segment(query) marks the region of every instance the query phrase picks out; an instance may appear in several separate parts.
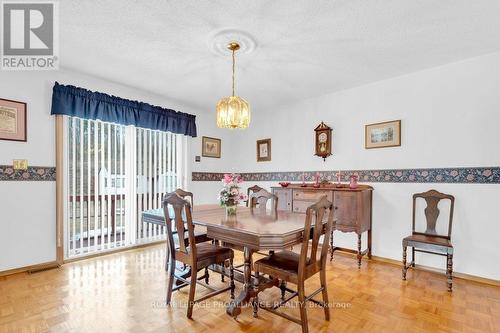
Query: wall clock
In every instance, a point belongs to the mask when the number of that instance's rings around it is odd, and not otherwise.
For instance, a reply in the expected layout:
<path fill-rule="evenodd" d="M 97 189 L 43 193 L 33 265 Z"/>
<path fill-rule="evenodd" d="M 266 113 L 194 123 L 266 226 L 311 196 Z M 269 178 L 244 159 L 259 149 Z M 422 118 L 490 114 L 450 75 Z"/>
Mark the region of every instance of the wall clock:
<path fill-rule="evenodd" d="M 332 143 L 332 129 L 322 122 L 315 129 L 315 155 L 322 157 L 325 161 L 328 156 L 332 155 L 332 151 L 331 147 Z"/>

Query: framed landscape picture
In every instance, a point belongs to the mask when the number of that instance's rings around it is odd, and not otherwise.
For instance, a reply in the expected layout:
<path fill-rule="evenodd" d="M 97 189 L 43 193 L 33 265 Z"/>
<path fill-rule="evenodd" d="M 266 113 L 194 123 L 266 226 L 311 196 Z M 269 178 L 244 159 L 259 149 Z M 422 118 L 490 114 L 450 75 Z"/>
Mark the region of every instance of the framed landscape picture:
<path fill-rule="evenodd" d="M 377 148 L 392 147 L 401 146 L 401 120 L 394 120 L 396 121 L 391 121 L 373 124 L 365 125 L 365 148 L 368 149 Z"/>
<path fill-rule="evenodd" d="M 27 141 L 27 108 L 26 103 L 4 99 L 0 99 L 0 140 L 20 141 L 25 142 Z"/>
<path fill-rule="evenodd" d="M 202 136 L 202 156 L 207 157 L 216 158 L 220 158 L 221 156 L 221 139 L 214 138 Z"/>
<path fill-rule="evenodd" d="M 265 161 L 271 161 L 271 139 L 264 139 L 262 140 L 257 140 L 257 160 L 258 162 Z"/>

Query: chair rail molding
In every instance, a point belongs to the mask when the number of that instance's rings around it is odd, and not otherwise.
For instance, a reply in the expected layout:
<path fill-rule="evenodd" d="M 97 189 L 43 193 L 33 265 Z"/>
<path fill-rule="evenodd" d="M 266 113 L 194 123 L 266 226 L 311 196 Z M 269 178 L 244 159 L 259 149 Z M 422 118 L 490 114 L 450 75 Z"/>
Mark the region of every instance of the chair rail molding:
<path fill-rule="evenodd" d="M 240 173 L 245 181 L 302 181 L 302 176 L 308 181 L 312 181 L 314 176 L 319 173 L 321 179 L 333 182 L 337 181 L 336 173 L 341 172 L 341 180 L 345 182 L 349 181 L 349 176 L 354 175 L 358 176 L 359 181 L 364 182 L 399 183 L 439 183 L 472 184 L 500 184 L 500 166 L 493 167 L 466 167 L 432 168 L 396 169 L 377 169 L 355 170 L 297 171 L 255 172 L 246 172 Z M 223 177 L 223 173 L 215 172 L 192 172 L 192 181 L 219 181 Z"/>

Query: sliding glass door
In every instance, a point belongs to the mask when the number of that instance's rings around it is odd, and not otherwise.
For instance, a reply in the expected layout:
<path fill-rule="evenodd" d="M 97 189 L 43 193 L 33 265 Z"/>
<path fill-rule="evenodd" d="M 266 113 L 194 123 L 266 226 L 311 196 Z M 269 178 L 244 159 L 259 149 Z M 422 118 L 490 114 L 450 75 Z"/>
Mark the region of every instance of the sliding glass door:
<path fill-rule="evenodd" d="M 74 257 L 163 239 L 165 231 L 163 227 L 143 224 L 141 214 L 143 210 L 160 208 L 163 194 L 174 190 L 178 187 L 185 187 L 185 151 L 188 137 L 176 134 L 71 117 L 67 117 L 66 140 L 66 216 L 66 257 Z"/>

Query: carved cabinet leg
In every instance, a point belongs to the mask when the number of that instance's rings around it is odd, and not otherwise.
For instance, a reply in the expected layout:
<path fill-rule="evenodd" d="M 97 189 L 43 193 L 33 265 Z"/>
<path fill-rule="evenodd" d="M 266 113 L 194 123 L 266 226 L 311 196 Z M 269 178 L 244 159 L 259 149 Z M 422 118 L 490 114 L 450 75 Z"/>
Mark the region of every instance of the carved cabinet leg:
<path fill-rule="evenodd" d="M 362 257 L 361 250 L 361 234 L 358 234 L 358 242 L 357 246 L 358 254 L 357 252 L 358 266 L 358 270 L 361 266 L 361 261 Z"/>
<path fill-rule="evenodd" d="M 447 257 L 447 279 L 448 291 L 452 292 L 452 279 L 453 261 L 453 254 L 448 254 Z"/>
<path fill-rule="evenodd" d="M 405 280 L 406 280 L 407 266 L 407 247 L 405 243 L 403 243 L 403 262 L 402 275 L 402 279 Z"/>
<path fill-rule="evenodd" d="M 411 263 L 412 267 L 415 267 L 415 247 L 412 247 L 412 259 Z"/>
<path fill-rule="evenodd" d="M 372 257 L 372 232 L 371 227 L 369 231 L 368 229 L 368 236 L 367 234 L 368 242 L 367 240 L 368 246 L 368 258 L 371 259 Z"/>

